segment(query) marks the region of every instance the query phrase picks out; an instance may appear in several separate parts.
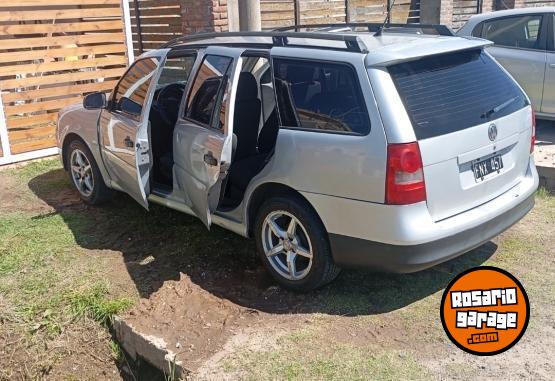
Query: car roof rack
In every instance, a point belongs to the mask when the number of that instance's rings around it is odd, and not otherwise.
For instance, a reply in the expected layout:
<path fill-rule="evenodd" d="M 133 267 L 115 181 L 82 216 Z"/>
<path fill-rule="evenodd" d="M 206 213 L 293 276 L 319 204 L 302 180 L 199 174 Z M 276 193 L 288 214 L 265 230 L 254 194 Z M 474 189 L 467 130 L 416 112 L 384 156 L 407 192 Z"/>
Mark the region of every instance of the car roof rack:
<path fill-rule="evenodd" d="M 424 32 L 432 30 L 435 34 L 443 36 L 456 36 L 452 29 L 445 25 L 437 24 L 395 23 L 332 23 L 330 24 L 317 24 L 299 25 L 282 27 L 274 29 L 274 31 L 282 32 L 295 31 L 299 31 L 302 29 L 319 29 L 342 28 L 362 28 L 371 33 L 381 34 L 382 31 L 390 29 L 393 32 L 403 31 L 403 29 L 420 29 Z"/>
<path fill-rule="evenodd" d="M 361 53 L 367 53 L 368 49 L 362 40 L 357 35 L 339 34 L 320 32 L 299 32 L 277 31 L 268 31 L 264 32 L 230 32 L 208 33 L 200 33 L 176 38 L 162 45 L 160 48 L 169 48 L 174 47 L 182 43 L 189 43 L 219 37 L 219 38 L 232 37 L 267 37 L 272 38 L 272 45 L 284 47 L 298 47 L 339 50 L 338 49 Z M 345 48 L 319 45 L 313 46 L 293 43 L 288 39 L 308 39 L 328 41 L 339 41 L 345 43 Z M 241 44 L 256 44 L 260 45 L 260 42 L 241 42 Z"/>

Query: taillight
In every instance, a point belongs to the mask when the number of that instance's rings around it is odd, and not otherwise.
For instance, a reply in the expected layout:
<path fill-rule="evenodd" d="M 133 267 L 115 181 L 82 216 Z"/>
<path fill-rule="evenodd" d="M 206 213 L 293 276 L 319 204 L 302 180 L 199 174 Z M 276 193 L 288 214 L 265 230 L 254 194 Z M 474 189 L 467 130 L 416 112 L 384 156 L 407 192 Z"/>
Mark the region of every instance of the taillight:
<path fill-rule="evenodd" d="M 534 110 L 532 108 L 532 125 L 531 138 L 530 153 L 533 153 L 536 140 L 536 115 Z"/>
<path fill-rule="evenodd" d="M 422 161 L 419 147 L 417 141 L 412 143 L 396 144 L 388 144 L 387 149 L 386 191 L 386 203 L 399 205 L 410 204 L 426 200 L 426 195 Z"/>

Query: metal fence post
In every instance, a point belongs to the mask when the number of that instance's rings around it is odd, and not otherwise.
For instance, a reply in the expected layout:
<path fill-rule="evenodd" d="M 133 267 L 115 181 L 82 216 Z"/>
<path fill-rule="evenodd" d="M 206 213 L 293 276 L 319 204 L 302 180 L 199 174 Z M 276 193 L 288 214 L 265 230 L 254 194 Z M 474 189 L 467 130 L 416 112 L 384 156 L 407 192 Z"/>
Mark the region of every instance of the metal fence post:
<path fill-rule="evenodd" d="M 130 11 L 129 4 L 128 0 L 122 0 L 122 8 L 124 24 L 124 29 L 127 48 L 128 64 L 131 65 L 134 60 L 134 49 L 133 42 L 131 25 L 130 16 Z"/>
<path fill-rule="evenodd" d="M 137 32 L 137 37 L 139 48 L 139 53 L 141 54 L 144 52 L 143 41 L 141 24 L 140 11 L 138 0 L 134 0 L 135 17 Z"/>

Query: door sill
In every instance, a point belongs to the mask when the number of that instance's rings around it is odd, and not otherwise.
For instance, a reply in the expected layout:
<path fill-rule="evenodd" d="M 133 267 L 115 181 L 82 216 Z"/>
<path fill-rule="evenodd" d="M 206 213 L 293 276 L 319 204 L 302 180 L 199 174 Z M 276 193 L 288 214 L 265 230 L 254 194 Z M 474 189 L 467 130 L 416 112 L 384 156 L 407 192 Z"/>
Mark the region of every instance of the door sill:
<path fill-rule="evenodd" d="M 154 183 L 152 188 L 151 193 L 160 197 L 168 198 L 171 194 L 172 194 L 173 190 L 170 186 L 163 184 L 158 183 Z"/>

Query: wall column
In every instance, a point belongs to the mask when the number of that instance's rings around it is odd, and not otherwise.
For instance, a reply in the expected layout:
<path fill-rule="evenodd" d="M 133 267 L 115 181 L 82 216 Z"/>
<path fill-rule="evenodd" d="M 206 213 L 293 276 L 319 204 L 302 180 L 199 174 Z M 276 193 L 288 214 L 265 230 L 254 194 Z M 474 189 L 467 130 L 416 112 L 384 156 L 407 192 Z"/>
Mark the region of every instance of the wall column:
<path fill-rule="evenodd" d="M 453 0 L 426 0 L 420 2 L 420 22 L 423 24 L 442 24 L 449 25 L 452 23 L 453 5 Z"/>
<path fill-rule="evenodd" d="M 261 19 L 260 0 L 238 0 L 239 19 L 240 27 L 240 31 L 261 31 Z"/>

